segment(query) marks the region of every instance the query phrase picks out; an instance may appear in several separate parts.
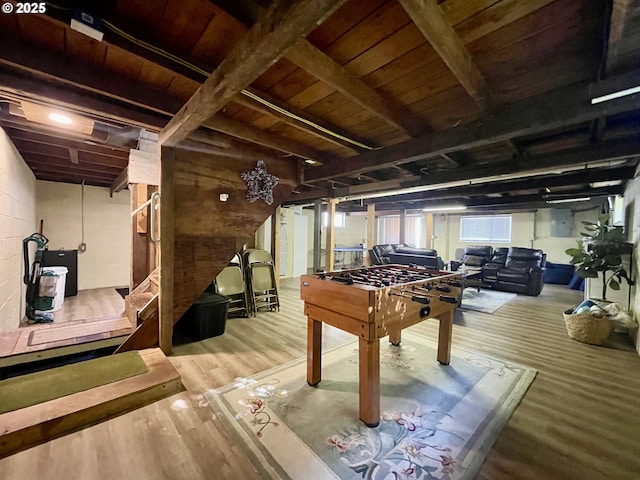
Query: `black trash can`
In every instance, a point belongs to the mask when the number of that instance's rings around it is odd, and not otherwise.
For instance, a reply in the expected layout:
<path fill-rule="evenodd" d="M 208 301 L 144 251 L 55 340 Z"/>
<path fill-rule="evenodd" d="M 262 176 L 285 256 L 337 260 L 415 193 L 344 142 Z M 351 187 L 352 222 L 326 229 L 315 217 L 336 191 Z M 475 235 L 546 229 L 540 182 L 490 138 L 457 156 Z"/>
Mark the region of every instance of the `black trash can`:
<path fill-rule="evenodd" d="M 186 313 L 181 317 L 180 322 L 186 333 L 190 338 L 197 341 L 216 336 L 222 335 L 225 330 L 230 300 L 223 296 L 205 291 L 192 305 Z"/>

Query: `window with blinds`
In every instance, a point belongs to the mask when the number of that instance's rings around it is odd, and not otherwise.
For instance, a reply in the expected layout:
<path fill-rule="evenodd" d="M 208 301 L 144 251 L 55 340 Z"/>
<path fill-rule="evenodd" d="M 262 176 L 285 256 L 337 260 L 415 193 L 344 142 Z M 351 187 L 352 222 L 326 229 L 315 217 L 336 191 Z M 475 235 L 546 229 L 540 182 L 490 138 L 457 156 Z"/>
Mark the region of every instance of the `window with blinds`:
<path fill-rule="evenodd" d="M 511 243 L 511 237 L 512 215 L 495 215 L 493 216 L 462 216 L 460 226 L 460 241 L 464 242 Z"/>

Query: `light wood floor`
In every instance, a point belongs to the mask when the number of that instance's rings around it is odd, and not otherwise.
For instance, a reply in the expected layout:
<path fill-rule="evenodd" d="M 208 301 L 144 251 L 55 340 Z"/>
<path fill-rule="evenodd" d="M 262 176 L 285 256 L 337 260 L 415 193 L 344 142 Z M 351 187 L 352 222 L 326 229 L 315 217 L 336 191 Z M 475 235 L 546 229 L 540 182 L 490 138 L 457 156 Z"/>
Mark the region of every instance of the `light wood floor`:
<path fill-rule="evenodd" d="M 66 297 L 61 309 L 53 313 L 54 323 L 28 325 L 25 320 L 18 329 L 0 332 L 0 367 L 95 349 L 120 344 L 123 337 L 131 333 L 135 328 L 124 315 L 124 300 L 114 288 L 100 288 L 79 291 L 76 296 Z"/>
<path fill-rule="evenodd" d="M 547 284 L 539 298 L 519 296 L 492 315 L 465 311 L 456 311 L 453 341 L 455 345 L 531 366 L 538 370 L 537 377 L 487 457 L 477 478 L 484 480 L 519 479 L 638 480 L 640 471 L 640 359 L 624 336 L 603 347 L 590 346 L 567 339 L 562 318 L 563 309 L 579 301 L 581 293 Z M 0 477 L 4 480 L 77 478 L 88 479 L 257 479 L 241 447 L 235 443 L 206 404 L 202 395 L 206 391 L 305 355 L 306 323 L 297 289 L 289 283 L 282 285 L 280 292 L 282 306 L 280 313 L 262 313 L 252 319 L 234 318 L 228 320 L 225 335 L 174 348 L 171 360 L 180 373 L 187 391 L 117 418 L 20 453 L 0 461 Z M 353 339 L 350 335 L 325 326 L 323 342 L 328 347 Z M 438 326 L 436 321 L 423 323 L 411 329 L 434 337 Z"/>

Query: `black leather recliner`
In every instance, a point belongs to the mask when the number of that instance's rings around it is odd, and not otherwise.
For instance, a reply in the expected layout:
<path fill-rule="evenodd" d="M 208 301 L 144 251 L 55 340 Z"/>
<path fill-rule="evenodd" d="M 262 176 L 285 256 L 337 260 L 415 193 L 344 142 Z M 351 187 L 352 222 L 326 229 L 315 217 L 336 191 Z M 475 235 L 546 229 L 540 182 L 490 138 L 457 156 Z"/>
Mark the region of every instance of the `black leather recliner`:
<path fill-rule="evenodd" d="M 371 260 L 374 265 L 378 265 L 391 263 L 390 260 L 389 255 L 395 252 L 397 246 L 401 246 L 403 245 L 383 244 L 378 245 L 374 245 L 371 250 Z"/>
<path fill-rule="evenodd" d="M 541 250 L 516 247 L 511 247 L 508 251 L 505 262 L 503 267 L 499 266 L 499 262 L 491 262 L 483 269 L 483 278 L 485 283 L 498 290 L 524 294 L 532 296 L 538 296 L 541 292 L 544 284 L 543 279 L 546 262 L 546 256 Z"/>
<path fill-rule="evenodd" d="M 491 258 L 493 251 L 493 247 L 489 246 L 466 246 L 464 252 L 462 267 L 465 272 L 477 272 L 481 271 L 483 267 Z"/>
<path fill-rule="evenodd" d="M 509 249 L 508 247 L 499 247 L 495 249 L 490 261 L 483 266 L 483 280 L 484 284 L 497 290 L 497 273 L 500 269 L 504 268 Z"/>
<path fill-rule="evenodd" d="M 406 246 L 397 246 L 394 252 L 389 254 L 390 263 L 397 264 L 410 265 L 410 264 L 423 266 L 427 268 L 438 270 L 444 269 L 444 262 L 435 249 L 431 249 L 410 247 Z"/>

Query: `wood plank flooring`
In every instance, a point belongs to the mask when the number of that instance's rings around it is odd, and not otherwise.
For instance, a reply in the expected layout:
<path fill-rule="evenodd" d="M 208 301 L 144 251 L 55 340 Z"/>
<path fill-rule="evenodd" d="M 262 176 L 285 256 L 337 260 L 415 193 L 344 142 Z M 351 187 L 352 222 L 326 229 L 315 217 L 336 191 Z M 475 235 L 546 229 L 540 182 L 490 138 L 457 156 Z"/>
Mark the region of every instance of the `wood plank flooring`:
<path fill-rule="evenodd" d="M 457 310 L 452 344 L 537 368 L 539 374 L 488 455 L 477 478 L 483 480 L 520 479 L 637 480 L 640 462 L 640 359 L 624 334 L 599 347 L 582 344 L 567 338 L 562 317 L 563 309 L 579 301 L 581 294 L 562 286 L 546 285 L 541 295 L 535 298 L 519 296 L 492 315 Z M 225 335 L 176 347 L 171 361 L 181 375 L 186 391 L 103 423 L 0 460 L 0 470 L 3 480 L 78 478 L 105 479 L 125 478 L 160 479 L 258 479 L 243 451 L 207 405 L 202 395 L 206 391 L 305 355 L 306 323 L 296 282 L 282 281 L 280 292 L 282 310 L 278 313 L 260 313 L 254 318 L 229 318 Z M 354 338 L 343 332 L 325 326 L 323 340 L 325 347 L 337 345 Z M 422 323 L 410 329 L 435 337 L 438 325 L 435 321 Z"/>
<path fill-rule="evenodd" d="M 47 324 L 36 324 L 30 325 L 25 322 L 18 329 L 0 332 L 0 367 L 98 349 L 104 347 L 119 345 L 124 337 L 130 334 L 135 329 L 129 319 L 124 316 L 124 300 L 114 288 L 100 288 L 79 291 L 78 295 L 66 298 L 61 309 L 54 313 L 54 322 Z"/>

